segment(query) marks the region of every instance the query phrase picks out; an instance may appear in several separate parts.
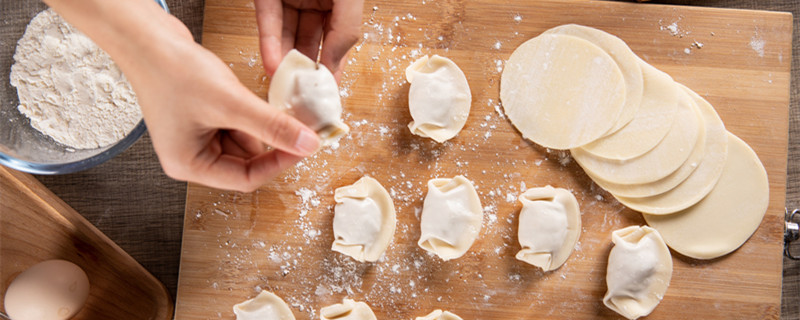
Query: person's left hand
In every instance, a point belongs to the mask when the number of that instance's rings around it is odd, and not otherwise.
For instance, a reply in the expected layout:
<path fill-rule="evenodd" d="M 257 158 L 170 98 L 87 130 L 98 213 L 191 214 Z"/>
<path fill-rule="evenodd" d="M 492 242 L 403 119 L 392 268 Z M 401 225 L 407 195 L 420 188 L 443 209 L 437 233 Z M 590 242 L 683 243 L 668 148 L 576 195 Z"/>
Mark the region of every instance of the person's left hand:
<path fill-rule="evenodd" d="M 364 0 L 320 0 L 316 1 L 302 0 L 254 0 L 256 9 L 260 39 L 260 46 L 264 68 L 271 77 L 287 52 L 294 48 L 310 58 L 316 62 L 321 40 L 322 48 L 319 61 L 331 70 L 338 82 L 341 77 L 342 66 L 348 51 L 359 39 Z"/>

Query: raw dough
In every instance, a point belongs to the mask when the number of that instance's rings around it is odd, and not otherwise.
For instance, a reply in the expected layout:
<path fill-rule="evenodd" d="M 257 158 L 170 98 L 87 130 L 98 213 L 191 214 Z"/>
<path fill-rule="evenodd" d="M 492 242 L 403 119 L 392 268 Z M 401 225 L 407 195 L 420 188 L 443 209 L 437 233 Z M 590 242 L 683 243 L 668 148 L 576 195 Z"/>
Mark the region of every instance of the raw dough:
<path fill-rule="evenodd" d="M 614 194 L 617 199 L 626 206 L 638 211 L 651 214 L 670 214 L 692 206 L 708 194 L 718 181 L 725 165 L 728 152 L 728 134 L 721 120 L 712 106 L 704 99 L 689 89 L 683 88 L 695 99 L 704 119 L 706 129 L 705 150 L 704 157 L 699 161 L 691 165 L 696 167 L 687 178 L 675 187 L 663 193 L 652 196 L 639 198 L 625 197 Z"/>
<path fill-rule="evenodd" d="M 607 159 L 618 160 L 628 160 L 644 154 L 654 148 L 666 135 L 673 123 L 677 110 L 679 94 L 679 87 L 670 76 L 634 56 L 635 61 L 641 66 L 644 83 L 644 93 L 641 100 L 641 104 L 632 121 L 617 131 L 580 148 L 595 156 Z"/>
<path fill-rule="evenodd" d="M 435 55 L 430 58 L 426 55 L 416 61 L 406 69 L 406 79 L 411 83 L 409 91 L 409 109 L 413 120 L 408 126 L 412 133 L 424 137 L 429 137 L 438 142 L 443 142 L 452 138 L 458 134 L 464 126 L 467 120 L 471 105 L 471 93 L 466 77 L 462 71 L 454 62 L 447 58 Z"/>
<path fill-rule="evenodd" d="M 643 83 L 643 76 L 638 57 L 634 54 L 625 42 L 619 38 L 604 31 L 589 27 L 573 24 L 568 24 L 555 27 L 543 33 L 546 34 L 560 34 L 574 36 L 588 41 L 604 50 L 616 63 L 620 69 L 625 80 L 626 92 L 625 102 L 619 117 L 614 125 L 609 131 L 610 134 L 620 129 L 633 120 L 643 102 L 643 92 L 646 84 Z"/>
<path fill-rule="evenodd" d="M 396 223 L 396 213 L 391 197 L 378 181 L 373 178 L 365 176 L 358 180 L 354 184 L 336 189 L 334 198 L 336 202 L 333 223 L 334 241 L 331 249 L 352 257 L 360 262 L 368 261 L 373 262 L 378 260 L 389 245 L 393 237 Z"/>
<path fill-rule="evenodd" d="M 705 155 L 709 141 L 708 137 L 701 137 L 701 139 L 695 147 L 687 160 L 682 164 L 680 168 L 666 177 L 653 182 L 641 184 L 618 184 L 606 181 L 598 177 L 592 176 L 590 172 L 586 172 L 593 180 L 597 184 L 617 197 L 648 197 L 664 193 L 674 188 L 688 178 L 688 176 L 694 172 Z M 708 135 L 708 129 L 706 131 Z"/>
<path fill-rule="evenodd" d="M 285 302 L 279 297 L 271 292 L 261 291 L 256 297 L 238 304 L 234 305 L 233 310 L 236 316 L 236 320 L 295 320 L 293 313 Z"/>
<path fill-rule="evenodd" d="M 70 319 L 82 309 L 89 295 L 90 289 L 89 279 L 83 269 L 71 262 L 63 260 L 48 260 L 33 265 L 15 277 L 8 287 L 4 299 L 4 308 L 7 315 L 13 320 L 63 320 Z"/>
<path fill-rule="evenodd" d="M 338 86 L 332 73 L 325 67 L 316 63 L 298 51 L 293 49 L 285 56 L 271 79 L 268 95 L 269 103 L 285 110 L 317 132 L 323 145 L 331 145 L 349 132 L 349 127 L 341 120 L 342 108 Z"/>
<path fill-rule="evenodd" d="M 676 171 L 687 159 L 699 141 L 700 136 L 705 134 L 704 124 L 701 120 L 701 115 L 695 103 L 687 93 L 679 90 L 680 98 L 676 118 L 671 129 L 664 138 L 655 148 L 640 156 L 629 160 L 611 160 L 597 157 L 579 148 L 571 150 L 573 156 L 583 169 L 592 175 L 607 181 L 620 184 L 641 184 L 656 181 L 663 178 Z"/>
<path fill-rule="evenodd" d="M 571 192 L 565 189 L 548 186 L 540 188 L 531 188 L 520 195 L 519 200 L 523 205 L 519 219 L 518 239 L 522 248 L 517 254 L 516 258 L 541 268 L 545 271 L 555 270 L 562 266 L 570 255 L 580 235 L 581 227 L 581 221 L 580 212 L 577 200 Z"/>
<path fill-rule="evenodd" d="M 604 304 L 609 308 L 629 319 L 635 319 L 650 314 L 660 302 L 667 290 L 671 279 L 673 265 L 671 255 L 664 241 L 656 230 L 646 226 L 632 226 L 612 232 L 612 239 L 614 245 L 609 255 L 606 279 L 608 290 L 603 299 Z"/>
<path fill-rule="evenodd" d="M 525 138 L 548 148 L 569 149 L 581 146 L 596 140 L 608 132 L 619 119 L 626 96 L 626 87 L 622 72 L 613 59 L 604 51 L 590 42 L 573 36 L 553 34 L 544 34 L 524 42 L 514 51 L 507 62 L 501 77 L 500 97 L 506 115 Z"/>
<path fill-rule="evenodd" d="M 349 299 L 344 299 L 342 303 L 329 306 L 322 308 L 320 312 L 321 320 L 378 320 L 369 306 L 363 302 L 359 302 Z"/>
<path fill-rule="evenodd" d="M 480 232 L 483 215 L 482 207 L 477 193 L 471 182 L 462 176 L 457 176 L 451 179 L 443 178 L 428 180 L 428 192 L 425 198 L 421 215 L 421 236 L 417 244 L 425 250 L 435 254 L 444 260 L 448 260 L 460 257 L 471 247 Z"/>
<path fill-rule="evenodd" d="M 697 259 L 713 259 L 729 253 L 740 247 L 758 228 L 765 214 L 769 204 L 769 184 L 767 174 L 757 155 L 746 143 L 734 135 L 729 133 L 728 140 L 728 155 L 719 181 L 706 197 L 690 208 L 668 215 L 657 215 L 643 214 L 646 222 L 661 233 L 669 246 L 674 250 L 686 256 Z"/>
<path fill-rule="evenodd" d="M 425 316 L 421 317 L 417 317 L 416 320 L 463 320 L 461 317 L 448 311 L 443 311 L 438 309 Z"/>
<path fill-rule="evenodd" d="M 53 9 L 47 9 L 36 15 L 31 21 L 17 45 L 9 79 L 12 86 L 16 87 L 19 99 L 18 110 L 30 119 L 31 126 L 60 143 L 76 149 L 91 149 L 108 146 L 122 139 L 140 123 L 142 117 L 137 98 L 129 82 L 108 54 L 98 47 L 94 42 L 63 19 Z"/>

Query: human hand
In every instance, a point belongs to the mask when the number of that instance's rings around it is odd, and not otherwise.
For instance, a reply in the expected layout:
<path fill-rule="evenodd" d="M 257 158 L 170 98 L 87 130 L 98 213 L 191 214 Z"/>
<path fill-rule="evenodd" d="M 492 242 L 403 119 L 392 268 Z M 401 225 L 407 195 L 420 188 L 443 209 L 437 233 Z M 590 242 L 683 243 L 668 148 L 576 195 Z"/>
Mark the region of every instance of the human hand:
<path fill-rule="evenodd" d="M 166 174 L 176 179 L 195 182 L 218 188 L 243 191 L 251 191 L 316 150 L 320 144 L 316 133 L 294 118 L 267 103 L 243 86 L 227 65 L 212 53 L 194 42 L 188 29 L 176 18 L 168 14 L 151 0 L 106 1 L 102 0 L 71 1 L 67 0 L 44 0 L 47 4 L 80 30 L 85 33 L 110 55 L 123 72 L 135 91 L 156 152 Z M 266 150 L 264 144 L 271 146 L 271 151 Z"/>
<path fill-rule="evenodd" d="M 254 0 L 260 38 L 260 46 L 263 63 L 266 71 L 270 76 L 274 73 L 283 58 L 291 49 L 295 48 L 316 62 L 321 40 L 322 48 L 319 61 L 330 69 L 338 82 L 341 77 L 342 66 L 348 51 L 359 39 L 364 0 L 323 0 L 315 1 L 293 0 Z"/>
<path fill-rule="evenodd" d="M 218 188 L 250 192 L 317 149 L 319 142 L 316 134 L 297 120 L 265 102 L 241 84 L 230 68 L 211 52 L 195 43 L 183 25 L 175 22 L 175 32 L 165 32 L 162 38 L 154 39 L 142 51 L 144 56 L 121 66 L 136 92 L 156 152 L 166 174 L 176 179 L 192 181 Z M 270 145 L 274 150 L 266 152 L 264 144 Z"/>

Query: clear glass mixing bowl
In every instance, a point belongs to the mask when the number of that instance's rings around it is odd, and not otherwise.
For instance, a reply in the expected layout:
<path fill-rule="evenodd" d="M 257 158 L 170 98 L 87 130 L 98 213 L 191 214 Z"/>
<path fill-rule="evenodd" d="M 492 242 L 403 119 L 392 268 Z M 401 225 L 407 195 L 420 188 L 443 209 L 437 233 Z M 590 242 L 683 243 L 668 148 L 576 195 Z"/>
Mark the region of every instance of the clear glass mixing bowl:
<path fill-rule="evenodd" d="M 3 1 L 0 5 L 0 10 L 3 14 L 0 29 L 0 70 L 4 70 L 0 79 L 0 164 L 22 171 L 37 174 L 64 174 L 84 170 L 100 164 L 112 158 L 128 148 L 140 138 L 146 130 L 145 124 L 142 120 L 126 137 L 112 145 L 95 149 L 75 150 L 57 142 L 33 128 L 26 117 L 17 110 L 18 100 L 16 89 L 9 84 L 9 76 L 17 41 L 21 38 L 29 21 L 39 12 L 47 8 L 42 2 L 34 1 Z M 155 0 L 165 10 L 169 11 L 164 0 Z"/>

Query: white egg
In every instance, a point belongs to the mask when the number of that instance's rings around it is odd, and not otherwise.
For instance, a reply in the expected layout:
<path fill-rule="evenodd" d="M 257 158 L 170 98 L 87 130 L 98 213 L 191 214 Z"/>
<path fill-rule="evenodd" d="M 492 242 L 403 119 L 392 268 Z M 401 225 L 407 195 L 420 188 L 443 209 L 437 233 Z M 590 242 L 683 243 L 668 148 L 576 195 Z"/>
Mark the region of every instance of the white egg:
<path fill-rule="evenodd" d="M 29 268 L 17 276 L 9 286 L 5 295 L 4 305 L 7 315 L 13 320 L 63 320 L 71 318 L 82 308 L 89 294 L 89 281 L 85 272 L 78 266 L 71 262 L 60 260 L 47 260 Z"/>

